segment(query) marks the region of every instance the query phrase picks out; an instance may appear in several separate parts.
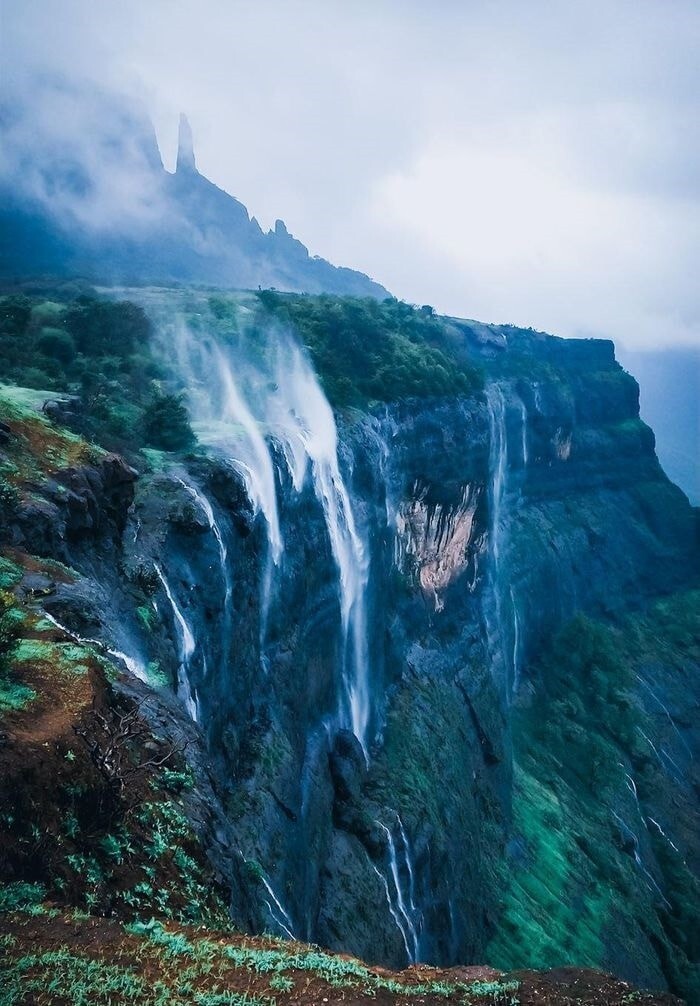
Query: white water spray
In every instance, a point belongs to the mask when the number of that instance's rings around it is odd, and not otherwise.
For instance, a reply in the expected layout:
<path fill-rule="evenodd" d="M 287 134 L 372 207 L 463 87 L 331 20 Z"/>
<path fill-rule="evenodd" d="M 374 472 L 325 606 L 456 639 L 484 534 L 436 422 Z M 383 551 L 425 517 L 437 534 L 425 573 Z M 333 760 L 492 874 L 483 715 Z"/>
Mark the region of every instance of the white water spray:
<path fill-rule="evenodd" d="M 269 441 L 278 443 L 287 465 L 295 492 L 302 492 L 310 469 L 314 492 L 322 508 L 334 562 L 338 571 L 342 638 L 341 689 L 338 717 L 341 726 L 352 730 L 367 756 L 367 738 L 370 722 L 370 705 L 366 605 L 370 549 L 360 532 L 338 458 L 338 436 L 333 412 L 308 361 L 297 346 L 273 332 L 264 352 L 258 351 L 254 363 L 249 353 L 228 352 L 208 339 L 196 338 L 183 323 L 176 334 L 176 353 L 181 373 L 191 391 L 191 410 L 199 441 L 223 454 L 243 475 L 251 502 L 266 518 L 271 559 L 277 567 L 284 551 L 278 507 L 275 467 Z M 268 568 L 261 582 L 261 638 L 265 634 L 274 570 Z"/>
<path fill-rule="evenodd" d="M 283 547 L 278 511 L 273 460 L 259 420 L 255 415 L 243 387 L 243 375 L 219 346 L 208 339 L 197 338 L 182 322 L 175 331 L 174 346 L 179 370 L 190 391 L 190 411 L 199 441 L 226 457 L 243 477 L 248 495 L 256 512 L 262 512 L 267 525 L 269 544 L 274 563 L 279 563 Z"/>
<path fill-rule="evenodd" d="M 340 722 L 352 730 L 367 756 L 367 734 L 370 718 L 367 630 L 365 601 L 369 570 L 369 549 L 359 532 L 348 490 L 340 470 L 338 455 L 338 438 L 334 415 L 311 367 L 296 347 L 286 347 L 276 362 L 276 393 L 269 404 L 277 434 L 283 444 L 295 487 L 302 488 L 307 458 L 310 462 L 315 495 L 322 507 L 332 552 L 338 570 L 342 633 L 342 674 L 345 700 L 340 711 Z"/>

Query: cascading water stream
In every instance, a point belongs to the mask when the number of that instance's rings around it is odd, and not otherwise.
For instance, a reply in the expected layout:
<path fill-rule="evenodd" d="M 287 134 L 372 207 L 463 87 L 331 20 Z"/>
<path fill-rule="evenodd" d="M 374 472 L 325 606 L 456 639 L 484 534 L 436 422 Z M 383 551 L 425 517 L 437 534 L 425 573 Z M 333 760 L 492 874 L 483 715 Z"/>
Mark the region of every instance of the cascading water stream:
<path fill-rule="evenodd" d="M 507 486 L 508 452 L 505 402 L 502 390 L 496 384 L 486 387 L 486 395 L 489 423 L 489 438 L 490 506 L 491 517 L 490 524 L 491 558 L 490 571 L 490 591 L 495 613 L 495 627 L 491 623 L 487 613 L 486 619 L 489 649 L 499 655 L 505 669 L 510 665 L 506 647 L 506 636 L 503 618 L 503 575 L 501 557 L 503 538 L 503 524 L 502 509 Z M 510 694 L 515 673 L 513 669 L 510 686 L 505 694 Z"/>
<path fill-rule="evenodd" d="M 170 605 L 175 623 L 177 625 L 180 644 L 178 675 L 178 694 L 192 720 L 198 723 L 199 717 L 199 705 L 196 693 L 192 690 L 188 675 L 189 664 L 196 647 L 195 639 L 175 599 L 171 589 L 159 565 L 153 564 Z"/>
<path fill-rule="evenodd" d="M 396 816 L 403 845 L 404 851 L 404 859 L 409 878 L 409 903 L 412 914 L 415 916 L 417 912 L 415 900 L 415 879 L 412 858 L 412 854 L 408 838 L 400 815 L 397 812 Z"/>
<path fill-rule="evenodd" d="M 129 672 L 144 682 L 148 684 L 148 675 L 142 662 L 118 650 L 109 647 L 101 641 L 93 638 L 83 637 L 69 629 L 48 612 L 44 611 L 44 617 L 52 624 L 76 643 L 95 646 L 124 664 Z"/>
<path fill-rule="evenodd" d="M 521 415 L 521 448 L 523 468 L 526 468 L 528 464 L 528 420 L 526 407 L 522 399 L 519 399 L 519 404 Z"/>
<path fill-rule="evenodd" d="M 193 483 L 189 483 L 177 476 L 176 480 L 203 510 L 209 526 L 216 540 L 219 549 L 222 578 L 225 586 L 225 601 L 228 606 L 232 592 L 232 586 L 227 566 L 227 551 L 220 528 L 217 522 L 209 499 Z"/>
<path fill-rule="evenodd" d="M 636 678 L 658 706 L 663 711 L 671 726 L 687 753 L 690 760 L 694 760 L 692 750 L 686 739 L 682 733 L 667 707 L 648 683 L 641 675 L 637 674 Z"/>
<path fill-rule="evenodd" d="M 495 629 L 487 624 L 490 646 L 500 653 L 505 668 L 510 667 L 510 685 L 506 694 L 515 695 L 519 686 L 522 655 L 522 636 L 520 616 L 513 586 L 504 598 L 506 574 L 503 564 L 503 552 L 506 541 L 505 532 L 508 522 L 505 508 L 508 489 L 509 458 L 506 403 L 503 392 L 497 384 L 487 386 L 486 393 L 489 421 L 490 446 L 489 451 L 490 490 L 491 590 L 495 612 Z M 521 436 L 520 449 L 523 472 L 528 464 L 527 410 L 522 400 L 518 398 L 521 420 Z M 509 603 L 510 609 L 510 625 L 506 627 L 504 615 Z M 508 652 L 507 638 L 512 636 L 512 646 Z"/>
<path fill-rule="evenodd" d="M 371 863 L 372 868 L 380 881 L 384 889 L 388 910 L 401 936 L 409 963 L 413 963 L 408 940 L 408 935 L 401 918 L 394 906 L 392 900 L 387 879 L 373 863 Z"/>
<path fill-rule="evenodd" d="M 520 679 L 520 624 L 517 605 L 513 589 L 511 586 L 510 591 L 511 604 L 513 615 L 513 653 L 512 657 L 513 667 L 512 693 L 516 694 L 518 690 Z"/>
<path fill-rule="evenodd" d="M 296 939 L 294 928 L 291 918 L 279 899 L 266 876 L 262 871 L 258 862 L 255 863 L 255 872 L 257 877 L 264 887 L 271 900 L 263 899 L 272 920 L 283 932 L 287 936 L 291 939 Z M 246 858 L 241 849 L 238 849 L 239 854 L 246 865 L 250 865 L 251 861 Z"/>
<path fill-rule="evenodd" d="M 639 838 L 632 828 L 613 810 L 611 815 L 615 818 L 623 833 L 631 839 L 633 856 L 635 864 L 647 879 L 649 888 L 657 893 L 669 910 L 671 906 L 653 875 L 646 867 L 639 852 Z"/>
<path fill-rule="evenodd" d="M 267 525 L 270 551 L 275 565 L 279 563 L 283 548 L 277 501 L 274 463 L 259 422 L 246 398 L 239 380 L 241 369 L 233 366 L 232 362 L 219 346 L 209 338 L 197 338 L 181 320 L 174 331 L 174 345 L 178 371 L 189 392 L 190 410 L 198 440 L 226 458 L 242 474 L 248 496 L 256 511 L 262 513 Z"/>
<path fill-rule="evenodd" d="M 227 556 L 227 550 L 221 530 L 215 516 L 211 503 L 204 493 L 193 482 L 192 484 L 177 476 L 176 480 L 200 507 L 204 513 L 211 531 L 217 543 L 219 551 L 221 576 L 224 587 L 224 620 L 222 636 L 222 660 L 225 666 L 228 659 L 228 645 L 231 629 L 231 604 L 233 587 L 228 567 Z"/>
<path fill-rule="evenodd" d="M 416 912 L 413 897 L 413 874 L 407 838 L 400 819 L 397 813 L 404 850 L 404 859 L 409 877 L 409 907 L 407 907 L 400 876 L 396 844 L 391 830 L 380 821 L 376 822 L 386 836 L 390 873 L 395 897 L 391 898 L 388 880 L 375 866 L 376 871 L 383 881 L 389 904 L 390 913 L 401 933 L 410 963 L 416 963 L 420 955 L 420 942 L 413 916 Z"/>
<path fill-rule="evenodd" d="M 496 385 L 491 385 L 486 390 L 489 420 L 490 445 L 489 456 L 489 470 L 491 474 L 491 529 L 492 551 L 496 576 L 499 572 L 502 530 L 501 511 L 503 499 L 505 493 L 508 458 L 505 401 L 501 389 Z"/>
<path fill-rule="evenodd" d="M 295 939 L 291 918 L 282 905 L 265 876 L 261 875 L 260 879 L 269 895 L 275 907 L 273 910 L 272 904 L 265 899 L 265 901 L 271 916 L 276 923 L 291 940 Z"/>
<path fill-rule="evenodd" d="M 249 496 L 256 501 L 267 522 L 272 559 L 276 566 L 279 562 L 283 548 L 277 501 L 274 467 L 269 448 L 257 422 L 237 388 L 230 364 L 220 349 L 216 346 L 214 355 L 219 377 L 223 384 L 224 394 L 220 419 L 227 423 L 239 423 L 245 432 L 251 451 L 248 456 L 238 459 L 247 483 Z"/>

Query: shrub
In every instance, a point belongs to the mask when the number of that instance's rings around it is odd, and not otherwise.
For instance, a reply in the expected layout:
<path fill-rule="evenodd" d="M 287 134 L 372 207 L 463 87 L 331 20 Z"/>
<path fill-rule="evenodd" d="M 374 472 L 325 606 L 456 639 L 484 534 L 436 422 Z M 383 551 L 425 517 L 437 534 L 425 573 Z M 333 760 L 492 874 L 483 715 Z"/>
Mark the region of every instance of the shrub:
<path fill-rule="evenodd" d="M 100 301 L 87 297 L 80 297 L 69 308 L 66 314 L 64 323 L 67 330 L 72 335 L 79 350 L 91 356 L 109 355 L 127 355 L 144 346 L 149 341 L 151 333 L 151 323 L 142 308 L 128 301 Z"/>
<path fill-rule="evenodd" d="M 181 395 L 164 394 L 157 393 L 145 411 L 143 425 L 145 441 L 148 446 L 167 451 L 186 450 L 194 445 L 195 438 L 189 422 L 188 414 Z"/>
<path fill-rule="evenodd" d="M 76 350 L 74 341 L 71 335 L 63 330 L 52 327 L 44 327 L 37 340 L 37 345 L 41 352 L 63 364 L 67 364 L 74 358 Z"/>

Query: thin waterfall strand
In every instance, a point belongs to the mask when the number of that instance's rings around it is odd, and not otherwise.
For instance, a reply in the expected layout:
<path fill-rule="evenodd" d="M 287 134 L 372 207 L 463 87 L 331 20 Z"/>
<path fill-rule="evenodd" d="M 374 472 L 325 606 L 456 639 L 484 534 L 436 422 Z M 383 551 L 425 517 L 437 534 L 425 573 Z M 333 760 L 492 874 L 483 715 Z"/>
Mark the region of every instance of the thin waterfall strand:
<path fill-rule="evenodd" d="M 198 722 L 199 718 L 199 704 L 196 694 L 191 687 L 188 674 L 189 664 L 196 647 L 195 639 L 176 601 L 169 585 L 159 565 L 154 563 L 156 572 L 169 602 L 175 622 L 178 628 L 178 633 L 180 640 L 180 648 L 178 672 L 178 694 L 193 721 Z"/>

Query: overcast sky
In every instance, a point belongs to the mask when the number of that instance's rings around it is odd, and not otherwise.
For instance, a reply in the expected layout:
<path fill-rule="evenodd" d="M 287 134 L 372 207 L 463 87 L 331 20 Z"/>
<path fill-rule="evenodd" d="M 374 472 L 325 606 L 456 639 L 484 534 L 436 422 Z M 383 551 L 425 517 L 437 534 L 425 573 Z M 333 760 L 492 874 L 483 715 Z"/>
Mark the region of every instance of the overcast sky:
<path fill-rule="evenodd" d="M 532 326 L 564 335 L 603 335 L 635 347 L 700 342 L 700 284 L 697 277 L 700 245 L 700 2 L 696 0 L 587 0 L 436 2 L 333 0 L 137 0 L 1 0 L 4 78 L 17 81 L 23 71 L 55 69 L 125 91 L 143 101 L 155 122 L 164 162 L 174 167 L 178 111 L 185 110 L 192 124 L 199 170 L 243 201 L 264 227 L 280 216 L 312 252 L 370 273 L 399 297 L 462 316 Z"/>

